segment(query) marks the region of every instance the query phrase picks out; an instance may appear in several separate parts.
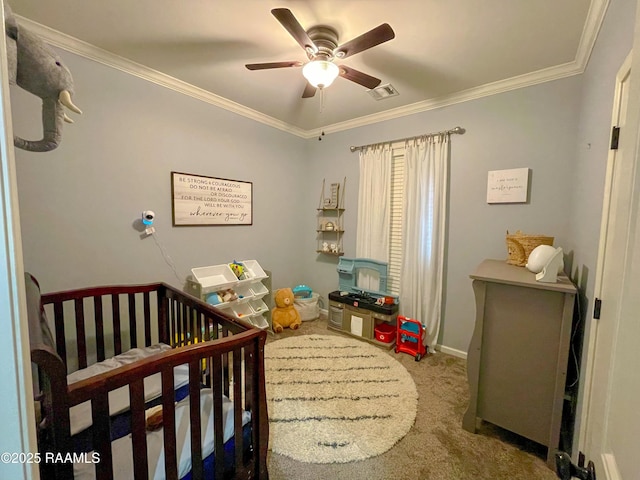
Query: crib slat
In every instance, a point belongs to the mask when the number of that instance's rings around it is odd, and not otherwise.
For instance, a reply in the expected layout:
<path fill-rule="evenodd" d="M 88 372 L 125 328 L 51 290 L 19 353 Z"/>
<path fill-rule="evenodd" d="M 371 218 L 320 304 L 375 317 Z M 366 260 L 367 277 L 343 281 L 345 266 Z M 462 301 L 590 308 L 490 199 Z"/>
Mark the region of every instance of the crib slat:
<path fill-rule="evenodd" d="M 65 338 L 64 315 L 63 306 L 63 302 L 54 302 L 54 317 L 55 327 L 56 345 L 56 349 L 58 354 L 64 362 L 65 367 L 67 367 L 66 345 Z"/>
<path fill-rule="evenodd" d="M 202 449 L 201 424 L 201 409 L 200 384 L 201 380 L 200 367 L 201 360 L 198 358 L 189 362 L 189 393 L 190 415 L 191 447 L 192 480 L 201 480 L 203 476 Z"/>
<path fill-rule="evenodd" d="M 177 302 L 172 299 L 171 302 L 171 343 L 170 343 L 172 347 L 178 346 L 179 340 L 179 324 L 178 320 L 179 312 L 177 309 Z"/>
<path fill-rule="evenodd" d="M 165 290 L 163 286 L 161 294 L 160 290 L 156 292 L 157 298 L 157 314 L 158 322 L 159 341 L 168 345 L 171 344 L 169 340 L 170 336 L 169 331 L 169 324 L 168 320 L 169 316 L 168 304 L 168 300 L 165 295 Z"/>
<path fill-rule="evenodd" d="M 174 321 L 176 330 L 176 340 L 175 338 L 176 345 L 180 346 L 183 345 L 182 340 L 183 340 L 182 317 L 183 305 L 177 305 L 176 312 L 176 316 Z"/>
<path fill-rule="evenodd" d="M 131 293 L 128 296 L 129 325 L 130 333 L 130 348 L 135 348 L 138 346 L 137 343 L 136 306 L 135 294 Z"/>
<path fill-rule="evenodd" d="M 148 479 L 148 460 L 146 434 L 144 387 L 143 378 L 139 378 L 130 384 L 131 425 L 131 432 L 133 449 L 134 471 L 134 479 Z"/>
<path fill-rule="evenodd" d="M 116 355 L 122 353 L 121 335 L 120 316 L 120 303 L 118 294 L 112 294 L 112 314 L 113 322 L 114 344 L 114 350 Z"/>
<path fill-rule="evenodd" d="M 167 479 L 172 479 L 177 478 L 176 441 L 175 410 L 174 397 L 175 399 L 173 367 L 162 369 L 161 375 L 162 381 L 163 426 L 164 442 L 165 464 L 165 474 Z"/>
<path fill-rule="evenodd" d="M 83 299 L 77 299 L 74 301 L 75 307 L 76 333 L 77 337 L 76 341 L 77 345 L 78 366 L 80 369 L 88 367 L 87 366 L 86 341 L 85 336 L 84 311 L 84 306 Z"/>
<path fill-rule="evenodd" d="M 223 478 L 224 472 L 224 456 L 223 435 L 222 412 L 222 396 L 218 392 L 222 392 L 222 364 L 220 355 L 214 355 L 212 358 L 212 376 L 213 392 L 217 392 L 213 396 L 213 413 L 214 417 L 213 421 L 214 433 L 215 474 L 215 478 Z"/>
<path fill-rule="evenodd" d="M 101 392 L 91 400 L 92 411 L 93 433 L 93 443 L 94 451 L 99 454 L 100 461 L 96 463 L 96 476 L 97 480 L 111 480 L 113 477 L 113 472 L 111 444 L 109 408 L 108 392 Z"/>
<path fill-rule="evenodd" d="M 148 292 L 144 292 L 143 296 L 144 314 L 145 339 L 145 346 L 149 346 L 152 344 L 151 333 L 151 324 L 150 301 L 150 296 Z"/>
<path fill-rule="evenodd" d="M 223 380 L 223 392 L 228 398 L 229 396 L 230 373 L 229 366 L 229 353 L 227 353 L 222 355 L 223 369 L 222 367 Z"/>
<path fill-rule="evenodd" d="M 104 330 L 103 315 L 102 296 L 93 296 L 94 308 L 94 316 L 95 320 L 96 340 L 97 360 L 102 362 L 105 358 Z"/>
<path fill-rule="evenodd" d="M 242 412 L 243 408 L 242 395 L 242 349 L 237 349 L 233 351 L 233 394 L 234 416 L 235 455 L 235 464 L 242 464 L 244 447 L 243 440 Z"/>

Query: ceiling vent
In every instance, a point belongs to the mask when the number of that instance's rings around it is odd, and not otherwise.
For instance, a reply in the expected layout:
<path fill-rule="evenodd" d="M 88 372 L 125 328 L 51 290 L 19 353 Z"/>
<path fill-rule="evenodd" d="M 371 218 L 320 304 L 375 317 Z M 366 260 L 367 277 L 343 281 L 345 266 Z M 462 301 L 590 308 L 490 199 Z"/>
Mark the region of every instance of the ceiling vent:
<path fill-rule="evenodd" d="M 376 100 L 380 100 L 399 95 L 399 92 L 390 84 L 386 84 L 378 87 L 374 89 L 369 90 L 368 93 Z"/>

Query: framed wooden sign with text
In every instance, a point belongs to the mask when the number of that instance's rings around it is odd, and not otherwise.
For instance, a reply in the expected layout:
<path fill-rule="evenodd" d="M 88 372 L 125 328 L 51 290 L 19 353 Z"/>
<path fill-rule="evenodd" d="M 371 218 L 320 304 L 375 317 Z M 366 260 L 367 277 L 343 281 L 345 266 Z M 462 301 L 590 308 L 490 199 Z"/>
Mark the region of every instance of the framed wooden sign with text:
<path fill-rule="evenodd" d="M 175 172 L 171 172 L 173 226 L 252 225 L 252 182 L 240 181 Z"/>

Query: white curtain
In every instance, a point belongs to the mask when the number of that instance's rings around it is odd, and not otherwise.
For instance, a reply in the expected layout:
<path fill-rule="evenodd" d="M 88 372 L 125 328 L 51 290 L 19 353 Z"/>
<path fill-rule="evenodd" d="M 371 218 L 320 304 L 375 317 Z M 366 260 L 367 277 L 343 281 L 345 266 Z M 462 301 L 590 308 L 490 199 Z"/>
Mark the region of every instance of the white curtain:
<path fill-rule="evenodd" d="M 426 344 L 432 348 L 436 345 L 441 321 L 442 291 L 446 219 L 446 207 L 449 154 L 449 135 L 445 134 L 408 140 L 405 144 L 405 182 L 403 206 L 403 258 L 400 279 L 400 314 L 420 321 L 426 328 Z"/>
<path fill-rule="evenodd" d="M 392 151 L 390 143 L 368 147 L 360 151 L 359 156 L 360 171 L 358 205 L 356 244 L 356 258 L 367 258 L 385 262 L 389 262 L 390 198 L 392 158 Z M 362 271 L 357 280 L 358 286 L 374 290 L 379 290 L 377 277 Z"/>

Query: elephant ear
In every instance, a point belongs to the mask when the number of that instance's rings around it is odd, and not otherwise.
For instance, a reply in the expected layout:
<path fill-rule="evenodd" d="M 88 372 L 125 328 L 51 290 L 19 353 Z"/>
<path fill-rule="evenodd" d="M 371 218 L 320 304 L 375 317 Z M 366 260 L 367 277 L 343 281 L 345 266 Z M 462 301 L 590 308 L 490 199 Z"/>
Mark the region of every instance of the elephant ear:
<path fill-rule="evenodd" d="M 17 68 L 17 48 L 16 44 L 18 36 L 18 27 L 17 22 L 6 1 L 4 4 L 5 25 L 6 39 L 7 57 L 9 80 L 10 84 L 16 84 Z"/>
<path fill-rule="evenodd" d="M 11 10 L 8 4 L 5 1 L 4 5 L 5 27 L 5 31 L 7 36 L 13 40 L 17 40 L 18 36 L 18 25 L 16 19 Z"/>

